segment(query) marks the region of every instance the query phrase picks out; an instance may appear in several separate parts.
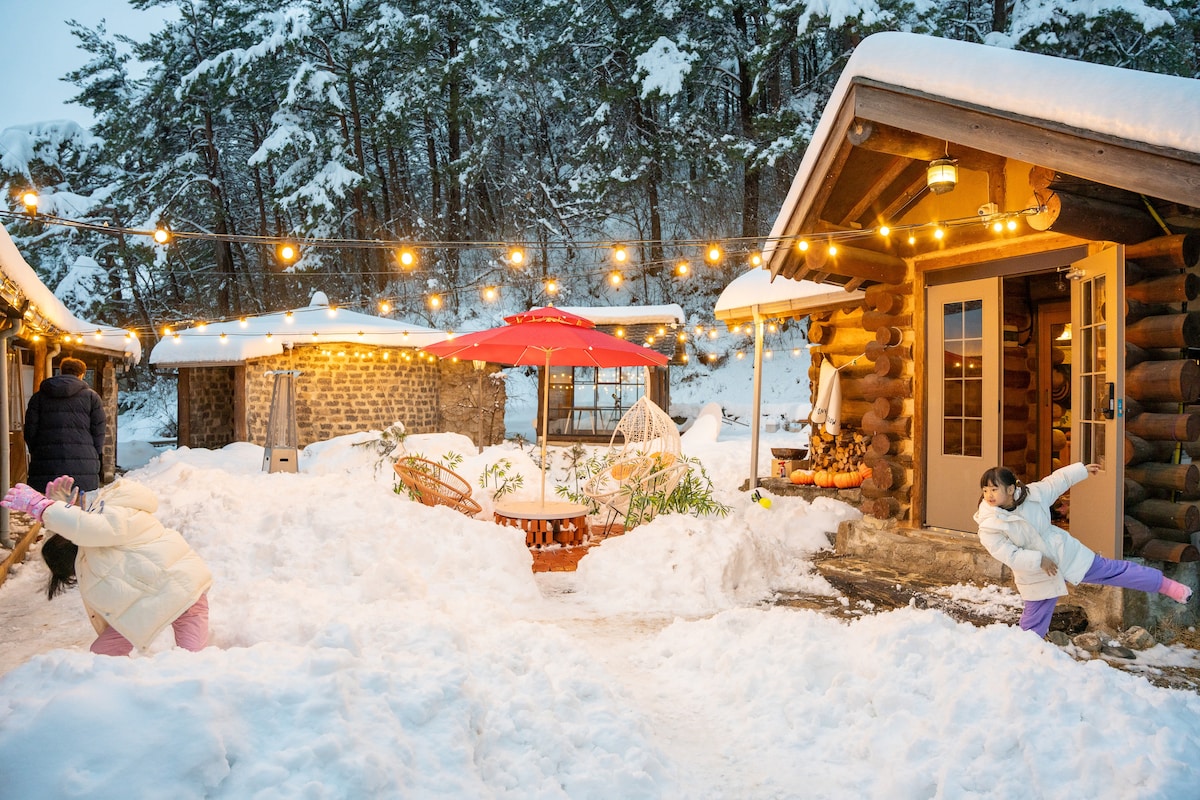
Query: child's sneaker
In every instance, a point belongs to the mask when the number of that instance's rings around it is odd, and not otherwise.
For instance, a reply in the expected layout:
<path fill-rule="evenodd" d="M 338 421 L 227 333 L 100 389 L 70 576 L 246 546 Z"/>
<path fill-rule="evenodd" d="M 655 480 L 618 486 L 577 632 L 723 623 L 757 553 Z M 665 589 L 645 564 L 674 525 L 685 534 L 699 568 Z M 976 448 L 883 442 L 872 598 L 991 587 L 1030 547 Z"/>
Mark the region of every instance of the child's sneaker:
<path fill-rule="evenodd" d="M 1168 578 L 1164 577 L 1159 589 L 1159 593 L 1163 594 L 1180 603 L 1187 603 L 1192 594 L 1192 589 L 1186 585 Z"/>

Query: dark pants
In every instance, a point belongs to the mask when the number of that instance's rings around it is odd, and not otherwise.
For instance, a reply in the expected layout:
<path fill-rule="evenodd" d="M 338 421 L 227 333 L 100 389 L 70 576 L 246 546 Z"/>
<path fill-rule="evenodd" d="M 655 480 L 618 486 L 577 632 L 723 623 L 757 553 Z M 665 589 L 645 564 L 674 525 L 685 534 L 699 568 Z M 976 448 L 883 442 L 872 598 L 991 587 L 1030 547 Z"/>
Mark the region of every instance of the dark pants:
<path fill-rule="evenodd" d="M 1109 560 L 1097 554 L 1091 566 L 1080 583 L 1110 585 L 1152 593 L 1158 592 L 1163 582 L 1163 573 L 1157 569 L 1127 561 Z M 1047 634 L 1058 598 L 1050 598 L 1042 600 L 1024 601 L 1024 608 L 1019 625 L 1021 629 L 1035 631 L 1040 637 Z"/>

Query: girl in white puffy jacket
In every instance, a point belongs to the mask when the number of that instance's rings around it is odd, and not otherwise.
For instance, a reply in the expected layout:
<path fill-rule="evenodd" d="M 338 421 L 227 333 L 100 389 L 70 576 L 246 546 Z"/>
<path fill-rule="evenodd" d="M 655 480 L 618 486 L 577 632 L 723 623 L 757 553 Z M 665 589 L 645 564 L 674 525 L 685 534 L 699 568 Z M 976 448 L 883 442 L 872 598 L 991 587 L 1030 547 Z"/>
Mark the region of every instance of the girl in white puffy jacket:
<path fill-rule="evenodd" d="M 49 483 L 46 497 L 22 483 L 11 488 L 0 505 L 32 514 L 52 534 L 43 544 L 42 553 L 53 574 L 47 591 L 50 598 L 77 581 L 83 603 L 99 636 L 89 649 L 101 655 L 128 655 L 134 646 L 145 649 L 168 624 L 173 627 L 177 645 L 196 652 L 204 647 L 208 638 L 208 614 L 207 593 L 213 578 L 206 564 L 177 531 L 164 527 L 154 515 L 159 501 L 149 487 L 122 479 L 101 490 L 99 501 L 89 511 L 77 505 L 72 479 L 65 476 Z"/>
<path fill-rule="evenodd" d="M 1166 577 L 1156 569 L 1124 560 L 1110 560 L 1093 552 L 1067 532 L 1051 523 L 1050 505 L 1073 485 L 1098 472 L 1100 465 L 1076 463 L 1057 470 L 1044 480 L 1027 485 L 1022 484 L 1008 468 L 998 467 L 987 470 L 981 478 L 982 499 L 974 518 L 978 525 L 980 540 L 988 552 L 1011 569 L 1024 605 L 1019 627 L 1046 636 L 1058 597 L 1068 594 L 1066 583 L 1104 584 L 1163 594 L 1185 604 L 1193 591 L 1189 587 Z"/>

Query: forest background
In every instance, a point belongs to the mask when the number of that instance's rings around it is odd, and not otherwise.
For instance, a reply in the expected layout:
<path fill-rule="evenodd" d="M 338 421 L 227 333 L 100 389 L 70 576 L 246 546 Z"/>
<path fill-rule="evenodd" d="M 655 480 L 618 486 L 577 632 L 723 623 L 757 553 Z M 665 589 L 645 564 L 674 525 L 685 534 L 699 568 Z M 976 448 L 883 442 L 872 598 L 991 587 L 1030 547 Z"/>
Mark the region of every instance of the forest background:
<path fill-rule="evenodd" d="M 1011 2 L 639 0 L 625 3 L 546 0 L 129 0 L 134 9 L 170 9 L 174 18 L 144 42 L 104 28 L 72 27 L 90 62 L 67 75 L 96 121 L 89 130 L 69 121 L 13 127 L 0 132 L 1 219 L 37 273 L 79 316 L 138 331 L 148 353 L 164 327 L 304 306 L 317 289 L 337 304 L 453 329 L 494 325 L 502 313 L 552 302 L 570 306 L 680 303 L 692 322 L 710 320 L 716 296 L 761 248 L 842 67 L 858 42 L 875 31 L 902 30 L 1194 78 L 1200 65 L 1199 0 Z M 25 213 L 19 195 L 32 188 L 39 194 L 38 218 Z M 298 260 L 282 261 L 276 246 L 285 240 L 300 244 Z M 160 225 L 175 232 L 165 247 L 145 235 Z M 617 244 L 627 247 L 628 259 L 613 262 Z M 704 254 L 715 243 L 723 254 L 711 262 Z M 513 245 L 524 251 L 522 264 L 510 257 Z M 143 367 L 125 380 L 150 377 Z"/>

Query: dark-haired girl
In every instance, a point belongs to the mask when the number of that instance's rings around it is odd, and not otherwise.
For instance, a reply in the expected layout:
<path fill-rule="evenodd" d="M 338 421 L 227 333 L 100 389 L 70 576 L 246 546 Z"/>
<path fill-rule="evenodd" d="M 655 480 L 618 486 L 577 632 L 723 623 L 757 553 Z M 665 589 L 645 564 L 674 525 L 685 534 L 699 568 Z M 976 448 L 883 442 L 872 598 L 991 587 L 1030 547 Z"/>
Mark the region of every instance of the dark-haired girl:
<path fill-rule="evenodd" d="M 1046 636 L 1058 597 L 1067 595 L 1067 584 L 1101 584 L 1163 594 L 1181 603 L 1186 603 L 1193 592 L 1191 588 L 1164 576 L 1159 570 L 1129 561 L 1107 559 L 1092 551 L 1068 533 L 1051 522 L 1051 505 L 1073 485 L 1100 471 L 1100 465 L 1076 463 L 1057 470 L 1045 479 L 1026 485 L 1021 483 L 1008 468 L 998 467 L 987 470 L 981 478 L 982 499 L 974 518 L 979 527 L 979 539 L 991 555 L 1011 569 L 1024 605 L 1019 627 Z"/>

